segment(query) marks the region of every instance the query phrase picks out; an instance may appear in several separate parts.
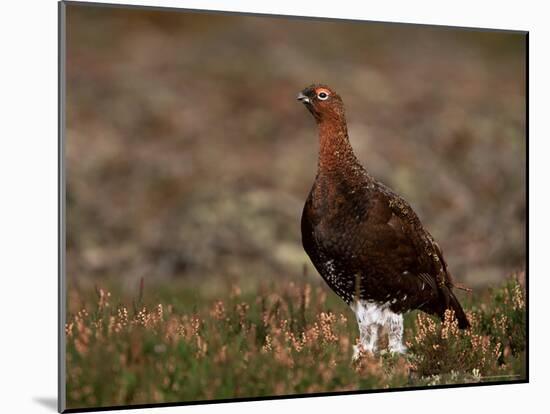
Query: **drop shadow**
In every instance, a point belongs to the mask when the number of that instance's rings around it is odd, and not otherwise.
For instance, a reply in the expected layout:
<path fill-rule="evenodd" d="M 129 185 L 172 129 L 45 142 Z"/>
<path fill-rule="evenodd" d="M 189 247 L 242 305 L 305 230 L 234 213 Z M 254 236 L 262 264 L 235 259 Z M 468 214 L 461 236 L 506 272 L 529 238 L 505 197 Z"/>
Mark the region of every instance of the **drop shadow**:
<path fill-rule="evenodd" d="M 33 401 L 55 412 L 57 412 L 57 398 L 53 397 L 33 397 Z"/>

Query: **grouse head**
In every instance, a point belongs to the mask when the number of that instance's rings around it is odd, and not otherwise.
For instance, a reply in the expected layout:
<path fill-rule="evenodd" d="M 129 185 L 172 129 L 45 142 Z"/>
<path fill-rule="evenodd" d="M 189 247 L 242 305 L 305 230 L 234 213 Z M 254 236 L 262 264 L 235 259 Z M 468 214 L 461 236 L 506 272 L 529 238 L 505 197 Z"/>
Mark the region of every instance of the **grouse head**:
<path fill-rule="evenodd" d="M 344 116 L 344 106 L 341 97 L 332 89 L 325 85 L 318 84 L 314 84 L 302 90 L 297 96 L 297 100 L 302 102 L 312 114 L 318 123 L 326 121 L 336 121 L 343 120 Z"/>

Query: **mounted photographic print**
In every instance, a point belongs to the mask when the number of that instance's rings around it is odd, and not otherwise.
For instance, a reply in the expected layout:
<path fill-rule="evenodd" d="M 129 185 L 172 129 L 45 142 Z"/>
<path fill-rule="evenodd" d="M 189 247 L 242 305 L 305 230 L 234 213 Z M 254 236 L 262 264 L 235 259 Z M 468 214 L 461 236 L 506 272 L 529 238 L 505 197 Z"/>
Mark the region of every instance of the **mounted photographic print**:
<path fill-rule="evenodd" d="M 527 32 L 68 2 L 60 2 L 60 411 L 73 411 L 156 406 L 527 382 L 527 370 L 527 70 Z"/>

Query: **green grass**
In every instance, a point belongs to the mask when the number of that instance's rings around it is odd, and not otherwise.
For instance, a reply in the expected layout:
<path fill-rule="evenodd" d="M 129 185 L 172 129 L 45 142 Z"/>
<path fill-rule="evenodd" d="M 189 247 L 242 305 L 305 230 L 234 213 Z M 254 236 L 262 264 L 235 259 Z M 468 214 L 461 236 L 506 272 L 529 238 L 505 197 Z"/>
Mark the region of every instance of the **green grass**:
<path fill-rule="evenodd" d="M 302 393 L 359 390 L 519 379 L 525 378 L 526 313 L 523 287 L 516 278 L 510 278 L 504 285 L 463 298 L 471 323 L 471 331 L 459 331 L 451 314 L 443 323 L 422 313 L 414 312 L 406 316 L 405 339 L 410 350 L 404 357 L 383 353 L 363 356 L 355 363 L 351 362 L 352 346 L 357 340 L 356 322 L 350 310 L 322 285 L 281 283 L 255 293 L 242 293 L 235 287 L 216 300 L 195 301 L 191 306 L 172 300 L 181 295 L 192 297 L 192 292 L 165 291 L 162 295 L 167 301 L 147 301 L 148 288 L 124 304 L 103 289 L 98 289 L 94 298 L 90 292 L 70 292 L 70 300 L 83 305 L 81 310 L 67 317 L 67 404 L 71 408 L 266 396 Z"/>

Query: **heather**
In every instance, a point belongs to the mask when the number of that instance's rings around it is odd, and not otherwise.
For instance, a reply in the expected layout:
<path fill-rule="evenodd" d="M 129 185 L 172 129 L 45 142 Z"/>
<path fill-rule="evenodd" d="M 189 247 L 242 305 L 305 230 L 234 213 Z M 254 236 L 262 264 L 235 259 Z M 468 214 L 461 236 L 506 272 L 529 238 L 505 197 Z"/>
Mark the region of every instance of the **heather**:
<path fill-rule="evenodd" d="M 174 305 L 170 300 L 153 301 L 145 285 L 129 303 L 100 288 L 84 297 L 73 291 L 73 298 L 83 306 L 68 318 L 66 329 L 67 349 L 68 407 L 104 406 L 160 402 L 171 402 L 315 393 L 488 382 L 525 379 L 525 331 L 526 327 L 525 294 L 520 275 L 511 277 L 503 285 L 464 298 L 472 329 L 460 331 L 450 311 L 443 322 L 420 312 L 407 314 L 405 340 L 409 350 L 405 355 L 390 354 L 383 350 L 375 354 L 365 353 L 356 361 L 352 361 L 352 346 L 358 340 L 357 327 L 353 313 L 324 286 L 305 283 L 287 283 L 277 287 L 267 286 L 255 295 L 245 294 L 235 285 L 223 297 L 191 306 Z"/>

